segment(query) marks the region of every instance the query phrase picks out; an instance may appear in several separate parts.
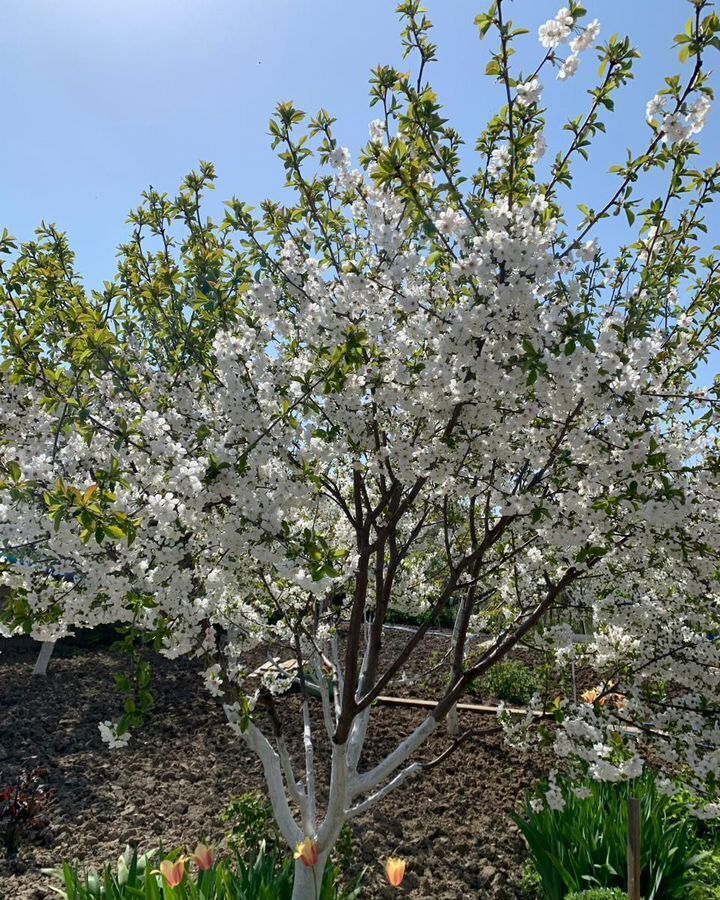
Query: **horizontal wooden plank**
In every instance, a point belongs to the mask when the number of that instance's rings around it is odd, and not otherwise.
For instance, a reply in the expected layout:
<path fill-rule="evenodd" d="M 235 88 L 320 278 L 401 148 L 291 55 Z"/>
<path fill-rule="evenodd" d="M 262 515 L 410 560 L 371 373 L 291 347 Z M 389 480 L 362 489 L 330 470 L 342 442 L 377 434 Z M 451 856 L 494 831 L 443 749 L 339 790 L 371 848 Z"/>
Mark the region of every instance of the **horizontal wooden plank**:
<path fill-rule="evenodd" d="M 417 698 L 405 698 L 382 695 L 377 698 L 377 702 L 390 705 L 405 706 L 420 708 L 432 708 L 436 705 L 437 701 Z M 468 703 L 457 703 L 458 710 L 487 714 L 497 714 L 499 706 Z M 504 707 L 505 711 L 514 714 L 524 715 L 528 712 L 527 708 L 511 707 Z M 551 715 L 540 711 L 533 711 L 533 715 L 541 717 Z"/>

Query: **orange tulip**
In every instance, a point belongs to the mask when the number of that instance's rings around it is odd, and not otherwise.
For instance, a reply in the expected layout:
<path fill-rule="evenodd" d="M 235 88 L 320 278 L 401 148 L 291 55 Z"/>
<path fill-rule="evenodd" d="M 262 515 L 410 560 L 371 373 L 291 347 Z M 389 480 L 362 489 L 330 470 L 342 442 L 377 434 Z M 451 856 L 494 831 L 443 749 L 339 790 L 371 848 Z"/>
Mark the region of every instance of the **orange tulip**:
<path fill-rule="evenodd" d="M 600 688 L 595 688 L 584 691 L 581 695 L 582 700 L 589 704 L 593 704 L 599 696 L 600 692 Z"/>
<path fill-rule="evenodd" d="M 214 855 L 213 850 L 202 843 L 198 843 L 192 856 L 192 859 L 200 870 L 206 870 L 212 868 L 214 861 Z"/>
<path fill-rule="evenodd" d="M 402 882 L 405 874 L 406 862 L 404 859 L 390 857 L 385 864 L 385 869 L 388 880 L 391 886 L 398 887 Z"/>
<path fill-rule="evenodd" d="M 621 710 L 625 705 L 625 698 L 612 690 L 617 684 L 610 681 L 603 690 L 611 689 L 601 696 L 602 691 L 600 687 L 593 688 L 582 693 L 581 697 L 586 703 L 591 704 L 598 702 L 601 707 L 608 705 Z"/>
<path fill-rule="evenodd" d="M 182 882 L 184 875 L 185 859 L 181 857 L 177 861 L 165 860 L 160 863 L 160 871 L 169 887 L 173 888 L 177 886 Z"/>
<path fill-rule="evenodd" d="M 318 846 L 317 841 L 307 836 L 303 841 L 297 844 L 294 855 L 295 860 L 300 859 L 306 867 L 313 867 L 318 861 Z"/>

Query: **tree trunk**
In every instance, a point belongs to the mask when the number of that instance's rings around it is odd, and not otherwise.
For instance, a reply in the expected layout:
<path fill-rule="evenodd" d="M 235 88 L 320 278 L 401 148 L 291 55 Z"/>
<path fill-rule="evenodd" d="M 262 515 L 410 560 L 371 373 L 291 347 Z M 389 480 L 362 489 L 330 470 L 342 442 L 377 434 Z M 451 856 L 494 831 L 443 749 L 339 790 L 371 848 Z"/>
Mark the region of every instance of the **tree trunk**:
<path fill-rule="evenodd" d="M 309 868 L 299 859 L 295 861 L 294 876 L 294 883 L 292 900 L 318 900 L 320 892 L 327 854 L 321 854 L 315 866 Z"/>

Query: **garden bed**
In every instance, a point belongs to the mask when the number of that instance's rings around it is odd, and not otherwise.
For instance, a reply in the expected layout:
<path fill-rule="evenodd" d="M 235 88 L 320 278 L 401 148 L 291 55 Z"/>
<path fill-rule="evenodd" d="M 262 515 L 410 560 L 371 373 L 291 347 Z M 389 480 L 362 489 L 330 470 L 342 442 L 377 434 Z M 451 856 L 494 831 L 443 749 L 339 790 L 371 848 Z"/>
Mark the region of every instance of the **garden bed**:
<path fill-rule="evenodd" d="M 264 785 L 259 764 L 227 727 L 219 703 L 207 694 L 189 662 L 154 660 L 156 709 L 150 721 L 125 751 L 110 751 L 101 743 L 97 723 L 114 715 L 118 703 L 111 676 L 122 669 L 123 659 L 105 648 L 87 649 L 67 641 L 57 647 L 47 678 L 30 678 L 38 645 L 18 639 L 0 642 L 0 772 L 7 777 L 26 765 L 39 765 L 49 768 L 48 781 L 58 794 L 50 814 L 51 826 L 38 842 L 26 845 L 17 868 L 0 867 L 0 900 L 37 900 L 54 896 L 39 869 L 73 858 L 86 865 L 114 862 L 128 842 L 143 848 L 191 846 L 202 836 L 217 844 L 227 829 L 220 817 L 230 798 Z M 410 861 L 402 896 L 443 900 L 469 897 L 514 898 L 524 855 L 522 839 L 506 814 L 542 773 L 543 760 L 507 749 L 499 734 L 467 742 L 419 783 L 404 786 L 353 823 L 357 842 L 357 870 L 369 866 L 363 898 L 390 897 L 378 859 L 395 852 Z M 422 710 L 380 707 L 374 712 L 367 747 L 368 759 L 384 754 L 421 718 Z M 406 694 L 426 695 L 433 685 L 413 681 L 445 643 L 440 638 L 427 640 L 427 653 L 406 674 Z M 291 737 L 297 737 L 297 697 L 283 702 Z M 424 750 L 423 757 L 432 758 L 447 744 L 441 733 Z M 480 727 L 493 725 L 493 718 L 474 715 Z M 402 635 L 388 635 L 388 642 L 404 640 Z M 392 693 L 401 693 L 402 683 L 396 683 Z"/>

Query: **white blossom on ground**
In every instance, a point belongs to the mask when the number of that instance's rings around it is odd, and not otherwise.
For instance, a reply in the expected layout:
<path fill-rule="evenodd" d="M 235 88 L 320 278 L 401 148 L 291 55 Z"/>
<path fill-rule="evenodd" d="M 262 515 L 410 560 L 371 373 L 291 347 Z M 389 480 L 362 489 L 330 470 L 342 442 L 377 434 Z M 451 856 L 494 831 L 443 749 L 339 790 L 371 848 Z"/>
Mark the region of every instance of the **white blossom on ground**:
<path fill-rule="evenodd" d="M 117 732 L 117 724 L 107 720 L 98 724 L 102 741 L 108 745 L 110 749 L 124 749 L 129 742 L 131 736 L 129 732 L 119 735 Z"/>

